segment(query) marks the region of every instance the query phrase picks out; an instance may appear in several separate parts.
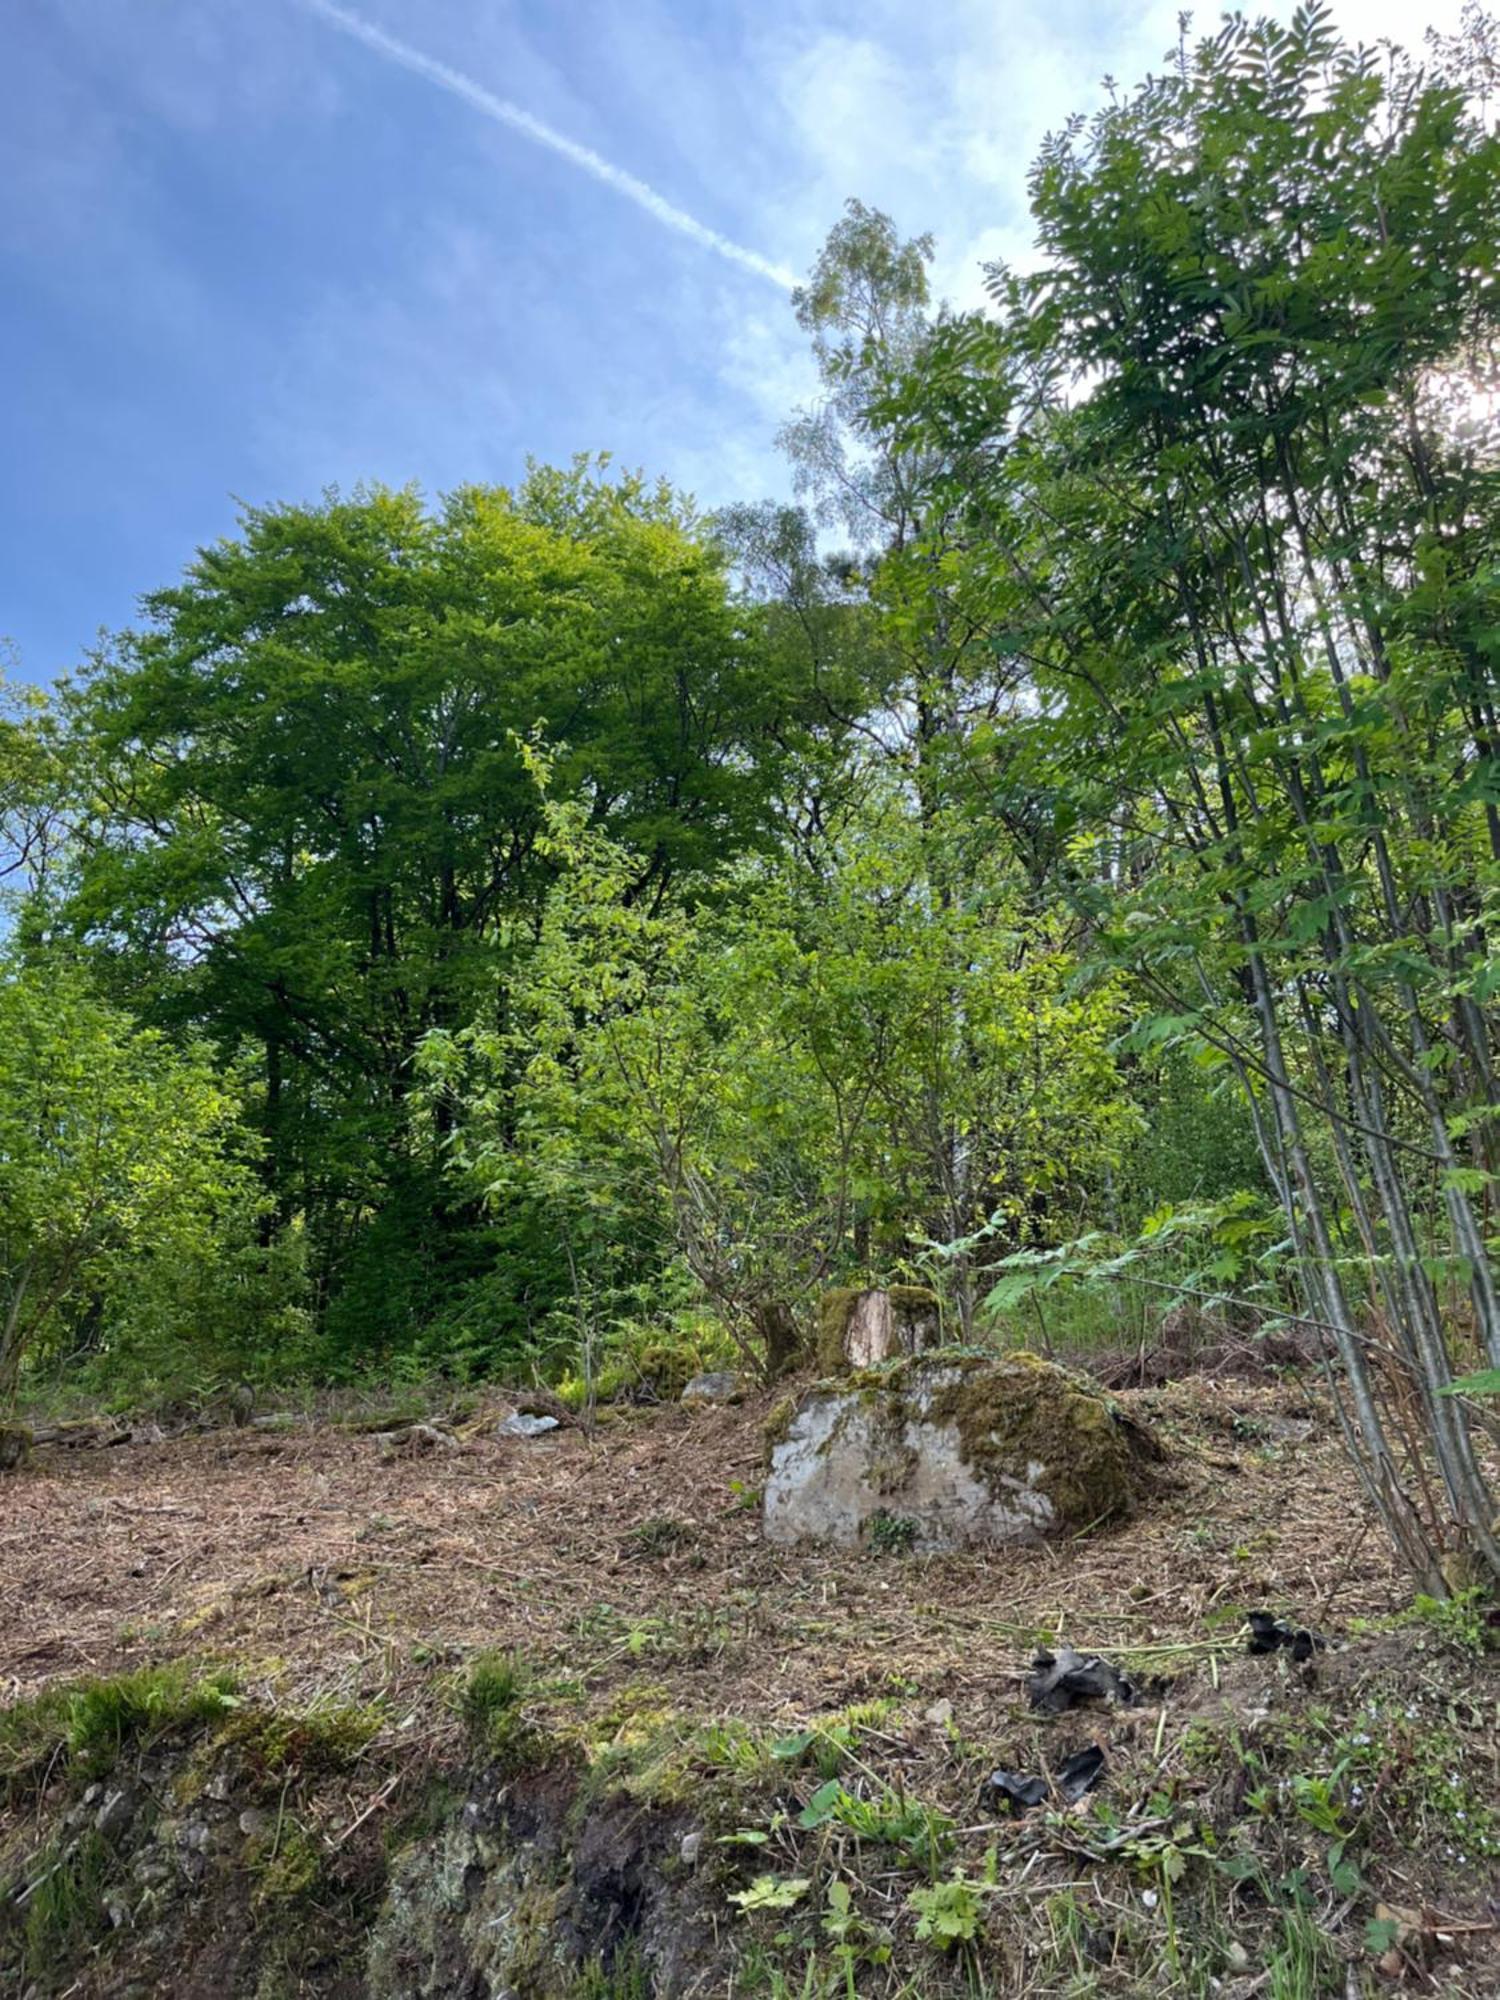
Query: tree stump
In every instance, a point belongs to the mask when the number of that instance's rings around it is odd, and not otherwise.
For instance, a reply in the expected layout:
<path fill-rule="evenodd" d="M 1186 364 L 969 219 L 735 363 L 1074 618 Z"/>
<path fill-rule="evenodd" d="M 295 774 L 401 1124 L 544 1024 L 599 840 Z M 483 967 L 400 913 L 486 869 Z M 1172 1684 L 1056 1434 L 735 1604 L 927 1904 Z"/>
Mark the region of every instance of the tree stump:
<path fill-rule="evenodd" d="M 916 1355 L 941 1344 L 941 1309 L 936 1293 L 922 1287 L 894 1286 L 886 1288 L 841 1289 L 825 1294 L 820 1311 L 819 1367 L 830 1376 Z"/>

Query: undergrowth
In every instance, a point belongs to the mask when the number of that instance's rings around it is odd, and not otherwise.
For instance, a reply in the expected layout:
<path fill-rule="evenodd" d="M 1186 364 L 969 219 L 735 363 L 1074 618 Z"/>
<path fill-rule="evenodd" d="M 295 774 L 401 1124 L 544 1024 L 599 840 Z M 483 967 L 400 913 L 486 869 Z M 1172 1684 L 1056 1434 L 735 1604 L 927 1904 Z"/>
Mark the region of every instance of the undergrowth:
<path fill-rule="evenodd" d="M 228 1669 L 198 1670 L 189 1662 L 178 1661 L 105 1678 L 93 1677 L 46 1690 L 32 1698 L 0 1711 L 0 1796 L 8 1798 L 52 1773 L 100 1776 L 112 1766 L 127 1743 L 148 1741 L 182 1725 L 227 1717 L 240 1705 L 237 1677 Z"/>

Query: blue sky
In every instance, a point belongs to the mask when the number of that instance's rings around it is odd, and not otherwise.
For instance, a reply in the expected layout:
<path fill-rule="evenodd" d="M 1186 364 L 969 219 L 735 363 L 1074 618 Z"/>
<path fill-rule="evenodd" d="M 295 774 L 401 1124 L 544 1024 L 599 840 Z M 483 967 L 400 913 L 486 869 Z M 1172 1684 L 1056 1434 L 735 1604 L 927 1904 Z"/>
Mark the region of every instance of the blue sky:
<path fill-rule="evenodd" d="M 173 579 L 196 546 L 232 529 L 237 501 L 311 498 L 331 483 L 513 481 L 526 460 L 600 449 L 681 483 L 707 504 L 786 490 L 774 432 L 813 386 L 783 285 L 759 266 L 803 273 L 848 194 L 888 208 L 904 230 L 937 233 L 939 289 L 975 301 L 982 258 L 1026 255 L 1025 166 L 1046 129 L 1095 101 L 1105 72 L 1133 82 L 1174 39 L 1175 0 L 927 0 L 366 0 L 341 24 L 327 0 L 8 0 L 0 28 L 0 618 L 22 678 L 43 681 L 77 662 L 99 629 L 128 622 L 138 593 Z M 723 239 L 716 248 L 608 177 L 474 100 L 500 99 Z M 1427 15 L 1369 0 L 1350 14 L 1364 35 L 1419 33 Z"/>

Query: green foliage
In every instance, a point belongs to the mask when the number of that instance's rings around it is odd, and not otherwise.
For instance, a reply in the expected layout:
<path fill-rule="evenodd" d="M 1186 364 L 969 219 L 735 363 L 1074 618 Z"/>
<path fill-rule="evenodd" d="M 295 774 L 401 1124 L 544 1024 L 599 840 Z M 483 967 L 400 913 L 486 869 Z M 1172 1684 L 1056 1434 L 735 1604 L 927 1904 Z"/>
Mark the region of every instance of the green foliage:
<path fill-rule="evenodd" d="M 426 1102 L 455 1121 L 455 1150 L 474 1186 L 491 1202 L 549 1198 L 579 1261 L 624 1232 L 625 1218 L 650 1204 L 745 1351 L 775 1373 L 797 1341 L 791 1313 L 862 1238 L 884 1230 L 895 1240 L 936 1211 L 949 1232 L 973 1225 L 983 1212 L 1014 1239 L 1111 1156 L 1136 1115 L 1119 1087 L 1111 1043 L 1119 1019 L 1108 985 L 1074 992 L 1066 958 L 1022 934 L 1002 876 L 967 909 L 931 905 L 925 851 L 931 839 L 890 792 L 852 823 L 829 876 L 787 864 L 739 869 L 708 903 L 630 900 L 641 859 L 588 828 L 578 803 L 547 807 L 548 844 L 568 865 L 549 901 L 537 950 L 512 986 L 511 1027 L 428 1037 L 420 1055 Z M 962 1191 L 946 1169 L 955 1129 L 965 1133 L 969 1160 Z M 949 1011 L 957 987 L 964 988 L 963 1031 L 955 1038 Z"/>
<path fill-rule="evenodd" d="M 822 1930 L 831 1943 L 834 1961 L 844 1969 L 846 1994 L 857 1993 L 856 1968 L 862 1963 L 878 1968 L 889 1963 L 892 1956 L 891 1942 L 883 1928 L 873 1923 L 856 1908 L 850 1885 L 839 1877 L 828 1883 Z"/>
<path fill-rule="evenodd" d="M 544 1761 L 552 1751 L 550 1740 L 527 1715 L 524 1704 L 531 1678 L 528 1668 L 516 1655 L 485 1651 L 474 1658 L 459 1694 L 459 1709 L 477 1748 L 501 1771 L 510 1775 Z"/>
<path fill-rule="evenodd" d="M 1445 1598 L 1435 1598 L 1419 1592 L 1414 1601 L 1414 1615 L 1432 1629 L 1447 1646 L 1477 1660 L 1495 1647 L 1500 1628 L 1494 1591 L 1481 1586 L 1455 1590 Z"/>
<path fill-rule="evenodd" d="M 1336 1994 L 1346 1989 L 1342 1958 L 1313 1914 L 1293 1907 L 1282 1914 L 1276 1946 L 1268 1961 L 1269 1991 L 1274 2000 L 1318 2000 L 1318 1996 Z"/>
<path fill-rule="evenodd" d="M 907 1898 L 908 1905 L 918 1916 L 916 1936 L 943 1951 L 951 1951 L 975 1942 L 983 1925 L 983 1889 L 960 1874 L 945 1881 L 911 1890 Z"/>
<path fill-rule="evenodd" d="M 1446 1395 L 1500 1396 L 1500 1368 L 1479 1371 L 1457 1379 L 1441 1388 L 1439 1393 Z"/>
<path fill-rule="evenodd" d="M 881 1509 L 871 1516 L 869 1523 L 869 1542 L 872 1550 L 879 1555 L 906 1555 L 913 1548 L 918 1532 L 918 1524 L 909 1517 L 898 1516 Z"/>
<path fill-rule="evenodd" d="M 798 1361 L 816 1288 L 920 1273 L 942 1291 L 945 1325 L 1099 1329 L 1175 1281 L 1230 1311 L 1296 1309 L 1327 1344 L 1363 1486 L 1425 1591 L 1500 1559 L 1479 1399 L 1500 1379 L 1500 1299 L 1487 1223 L 1500 1173 L 1496 573 L 1500 573 L 1500 139 L 1486 100 L 1494 31 L 1475 15 L 1422 66 L 1344 41 L 1322 5 L 1281 20 L 1233 18 L 1045 143 L 1030 180 L 1037 268 L 991 271 L 986 315 L 933 307 L 930 243 L 851 201 L 794 301 L 823 390 L 784 437 L 807 508 L 732 507 L 710 526 L 669 491 L 582 464 L 426 504 L 410 490 L 251 510 L 60 696 L 0 715 L 0 873 L 16 892 L 15 967 L 0 990 L 0 1395 L 14 1390 L 24 1350 L 206 1381 L 230 1354 L 249 1373 L 546 1374 L 588 1405 L 714 1345 L 701 1310 L 769 1377 Z"/>
<path fill-rule="evenodd" d="M 189 1350 L 211 1315 L 224 1315 L 226 1337 L 278 1303 L 272 1263 L 255 1238 L 255 1224 L 263 1206 L 234 1086 L 202 1045 L 180 1050 L 97 997 L 66 964 L 45 961 L 32 967 L 0 963 L 0 1357 L 0 1406 L 14 1395 L 27 1356 L 70 1343 L 105 1351 L 113 1367 L 148 1356 L 154 1344 Z"/>
<path fill-rule="evenodd" d="M 296 1825 L 278 1824 L 263 1857 L 249 1857 L 256 1876 L 253 1901 L 259 1911 L 294 1902 L 311 1894 L 318 1884 L 323 1870 L 323 1854 L 313 1840 Z"/>
<path fill-rule="evenodd" d="M 64 1767 L 89 1777 L 111 1769 L 127 1744 L 146 1741 L 190 1722 L 223 1719 L 240 1707 L 234 1677 L 223 1670 L 206 1674 L 181 1661 L 106 1678 L 95 1677 L 53 1687 L 29 1700 L 0 1710 L 0 1786 L 13 1793 L 35 1783 L 61 1758 Z"/>
<path fill-rule="evenodd" d="M 888 1787 L 881 1787 L 868 1796 L 848 1789 L 841 1779 L 834 1777 L 817 1788 L 795 1820 L 798 1828 L 807 1832 L 833 1823 L 860 1839 L 892 1846 L 934 1874 L 951 1847 L 952 1823 L 945 1814 L 919 1800 L 905 1796 Z"/>
<path fill-rule="evenodd" d="M 36 1858 L 38 1886 L 26 1905 L 23 1930 L 23 1963 L 28 1970 L 44 1973 L 53 1966 L 76 1961 L 110 1927 L 103 1896 L 114 1870 L 114 1857 L 106 1837 L 90 1828 L 71 1841 L 65 1834 Z"/>
<path fill-rule="evenodd" d="M 792 1908 L 805 1897 L 812 1884 L 806 1877 L 758 1876 L 746 1890 L 731 1893 L 730 1900 L 748 1914 L 762 1910 L 783 1911 Z"/>
<path fill-rule="evenodd" d="M 321 1698 L 304 1707 L 287 1707 L 265 1702 L 239 1704 L 215 1737 L 215 1747 L 232 1749 L 245 1781 L 266 1798 L 280 1798 L 291 1779 L 348 1769 L 379 1731 L 385 1718 L 379 1706 Z"/>
<path fill-rule="evenodd" d="M 471 1665 L 462 1691 L 461 1708 L 465 1721 L 472 1730 L 481 1735 L 488 1734 L 497 1723 L 509 1717 L 523 1697 L 527 1678 L 524 1665 L 516 1656 L 491 1652 L 479 1655 Z"/>
<path fill-rule="evenodd" d="M 59 921 L 99 959 L 113 988 L 159 1026 L 200 1023 L 225 1053 L 254 1050 L 253 1114 L 266 1140 L 266 1174 L 280 1220 L 301 1219 L 320 1297 L 353 1296 L 331 1328 L 334 1346 L 375 1355 L 411 1343 L 450 1288 L 484 1278 L 470 1238 L 474 1211 L 444 1198 L 438 1134 L 413 1135 L 405 1115 L 409 1062 L 421 1035 L 486 1008 L 531 934 L 555 869 L 540 842 L 541 806 L 517 743 L 536 729 L 555 746 L 561 782 L 589 795 L 600 823 L 638 845 L 642 892 L 763 838 L 779 753 L 804 698 L 759 654 L 754 630 L 733 608 L 719 557 L 685 504 L 630 477 L 610 481 L 582 463 L 569 472 L 536 471 L 517 492 L 465 487 L 429 511 L 414 492 L 364 491 L 316 506 L 249 509 L 237 536 L 200 552 L 181 583 L 146 599 L 146 624 L 106 647 L 63 704 L 87 829 Z M 533 1214 L 522 1236 L 531 1271 L 508 1313 L 510 1334 L 531 1325 L 567 1287 L 548 1263 L 546 1218 Z"/>
<path fill-rule="evenodd" d="M 1486 1360 L 1500 1365 L 1500 1304 L 1483 1239 L 1482 1208 L 1496 1171 L 1489 923 L 1500 881 L 1491 714 L 1500 422 L 1470 397 L 1500 332 L 1500 138 L 1462 80 L 1344 43 L 1325 7 L 1305 5 L 1289 23 L 1233 17 L 1150 80 L 1050 138 L 1031 178 L 1041 266 L 1028 277 L 992 272 L 996 317 L 939 324 L 882 416 L 955 462 L 945 497 L 963 512 L 968 551 L 947 573 L 969 620 L 1026 670 L 1030 704 L 1007 738 L 1012 771 L 1048 802 L 1058 837 L 1055 882 L 1138 1001 L 1141 1042 L 1234 1079 L 1284 1219 L 1301 1300 L 1338 1352 L 1353 1448 L 1403 1557 L 1430 1588 L 1455 1525 L 1500 1569 L 1494 1510 L 1461 1403 L 1441 1396 L 1458 1355 L 1438 1288 L 1460 1291 Z M 1426 1410 L 1444 1501 L 1402 1476 L 1360 1334 L 1365 1312 L 1379 1314 Z M 911 560 L 939 561 L 953 545 L 947 522 Z"/>

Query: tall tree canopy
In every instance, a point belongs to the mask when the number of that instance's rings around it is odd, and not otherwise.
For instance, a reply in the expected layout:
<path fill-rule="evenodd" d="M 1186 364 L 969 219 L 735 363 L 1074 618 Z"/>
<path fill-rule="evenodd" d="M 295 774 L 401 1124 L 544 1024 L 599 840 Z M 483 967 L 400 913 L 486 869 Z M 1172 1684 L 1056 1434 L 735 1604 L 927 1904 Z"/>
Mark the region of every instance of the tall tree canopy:
<path fill-rule="evenodd" d="M 780 755 L 798 730 L 800 693 L 773 669 L 727 587 L 720 558 L 670 492 L 574 471 L 536 473 L 519 492 L 465 488 L 431 511 L 409 490 L 248 512 L 239 537 L 203 551 L 180 584 L 146 599 L 146 624 L 111 645 L 68 699 L 73 731 L 86 762 L 84 831 L 67 921 L 112 963 L 116 988 L 162 1023 L 200 1022 L 227 1050 L 255 1046 L 269 1181 L 281 1219 L 306 1218 L 320 1247 L 319 1283 L 334 1286 L 351 1237 L 399 1196 L 415 1234 L 384 1245 L 399 1268 L 434 1254 L 435 1161 L 411 1156 L 403 1111 L 412 1053 L 424 1032 L 502 1007 L 504 967 L 536 924 L 551 869 L 538 849 L 539 801 L 518 749 L 533 734 L 547 741 L 594 822 L 628 838 L 641 864 L 631 895 L 658 896 L 675 876 L 764 838 Z"/>

